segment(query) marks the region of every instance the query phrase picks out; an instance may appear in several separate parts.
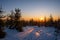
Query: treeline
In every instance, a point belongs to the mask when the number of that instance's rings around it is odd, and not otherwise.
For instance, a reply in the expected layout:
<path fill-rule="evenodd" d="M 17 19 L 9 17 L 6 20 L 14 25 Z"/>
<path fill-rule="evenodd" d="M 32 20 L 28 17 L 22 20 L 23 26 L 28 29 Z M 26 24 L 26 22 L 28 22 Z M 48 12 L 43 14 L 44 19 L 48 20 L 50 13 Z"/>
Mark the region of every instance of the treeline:
<path fill-rule="evenodd" d="M 44 18 L 44 22 L 41 22 L 41 21 L 34 21 L 32 18 L 31 20 L 27 21 L 23 19 L 21 20 L 21 10 L 18 8 L 18 9 L 15 9 L 15 11 L 11 10 L 11 14 L 10 14 L 6 16 L 7 17 L 6 20 L 3 20 L 0 18 L 1 23 L 2 22 L 1 25 L 3 25 L 9 28 L 9 29 L 14 29 L 14 28 L 18 29 L 18 26 L 26 27 L 26 26 L 38 26 L 39 27 L 45 26 L 45 27 L 55 27 L 55 28 L 60 28 L 60 18 L 58 18 L 59 19 L 54 21 L 52 15 L 49 16 L 49 20 L 47 22 L 46 17 Z M 4 21 L 2 22 L 2 21 Z M 2 20 L 2 21 L 1 20 Z M 4 23 L 3 23 L 4 22 Z M 20 28 L 21 28 L 21 27 Z"/>
<path fill-rule="evenodd" d="M 24 31 L 23 30 L 23 27 L 30 26 L 34 26 L 43 27 L 41 26 L 50 27 L 54 27 L 60 30 L 60 19 L 58 18 L 59 19 L 54 21 L 52 15 L 50 15 L 50 17 L 48 21 L 47 21 L 45 16 L 44 21 L 44 22 L 39 21 L 35 21 L 32 19 L 28 21 L 22 20 L 21 19 L 21 9 L 17 8 L 16 10 L 16 7 L 14 11 L 12 10 L 10 15 L 4 16 L 2 15 L 2 11 L 0 9 L 0 38 L 3 38 L 6 34 L 4 31 L 4 30 L 6 27 L 10 29 L 15 29 L 20 32 Z M 6 20 L 1 19 L 4 17 L 7 17 Z"/>
<path fill-rule="evenodd" d="M 30 21 L 25 21 L 23 18 L 21 21 L 21 11 L 18 7 L 18 9 L 15 9 L 15 12 L 12 10 L 10 15 L 8 16 L 7 17 L 6 21 L 5 22 L 5 26 L 8 27 L 10 28 L 8 29 L 14 29 L 15 28 L 19 30 L 20 30 L 20 28 L 28 26 L 34 26 L 43 27 L 41 26 L 50 27 L 54 27 L 60 29 L 60 18 L 57 18 L 59 19 L 54 21 L 53 17 L 54 16 L 50 15 L 48 21 L 46 19 L 46 17 L 45 17 L 43 22 L 39 21 L 35 21 L 32 19 L 28 20 Z M 21 29 L 21 31 L 22 31 L 22 30 Z"/>

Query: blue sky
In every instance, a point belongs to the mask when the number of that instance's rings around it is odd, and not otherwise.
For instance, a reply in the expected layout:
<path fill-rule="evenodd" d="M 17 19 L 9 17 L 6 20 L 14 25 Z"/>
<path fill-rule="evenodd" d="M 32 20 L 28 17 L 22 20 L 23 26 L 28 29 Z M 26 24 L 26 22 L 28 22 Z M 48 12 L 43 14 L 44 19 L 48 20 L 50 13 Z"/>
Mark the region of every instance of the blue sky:
<path fill-rule="evenodd" d="M 60 16 L 60 1 L 58 0 L 0 0 L 0 5 L 1 3 L 3 7 L 3 11 L 4 10 L 8 13 L 12 10 L 14 10 L 16 8 L 20 8 L 21 9 L 22 17 L 24 17 L 29 18 L 27 17 L 31 18 L 38 17 L 38 18 L 44 16 L 48 17 L 51 13 L 53 16 Z"/>

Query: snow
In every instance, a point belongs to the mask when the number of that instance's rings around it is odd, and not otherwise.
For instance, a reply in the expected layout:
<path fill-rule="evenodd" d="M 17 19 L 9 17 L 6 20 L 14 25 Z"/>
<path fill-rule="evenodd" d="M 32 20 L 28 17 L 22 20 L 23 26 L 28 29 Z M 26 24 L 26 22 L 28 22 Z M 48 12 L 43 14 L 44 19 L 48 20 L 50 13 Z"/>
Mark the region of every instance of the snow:
<path fill-rule="evenodd" d="M 14 28 L 13 30 L 6 28 L 5 31 L 7 34 L 5 38 L 4 39 L 0 39 L 1 40 L 55 40 L 56 39 L 55 32 L 55 28 L 51 27 L 47 27 L 41 26 L 43 27 L 33 26 L 27 26 L 23 28 L 25 30 L 22 32 L 17 32 Z M 58 40 L 60 40 L 60 32 L 57 37 L 58 37 Z"/>
<path fill-rule="evenodd" d="M 18 33 L 15 29 L 13 30 L 6 28 L 5 33 L 6 31 L 6 38 L 5 36 L 4 40 L 19 40 L 15 37 L 13 36 Z"/>

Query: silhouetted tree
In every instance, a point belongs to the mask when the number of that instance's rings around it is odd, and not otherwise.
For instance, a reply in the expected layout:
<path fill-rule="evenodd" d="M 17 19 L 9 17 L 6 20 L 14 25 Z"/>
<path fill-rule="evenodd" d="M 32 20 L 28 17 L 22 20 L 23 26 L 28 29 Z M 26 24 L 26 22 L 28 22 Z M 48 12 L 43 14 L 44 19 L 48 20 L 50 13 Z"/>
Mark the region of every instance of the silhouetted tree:
<path fill-rule="evenodd" d="M 4 22 L 1 18 L 4 16 L 2 16 L 3 10 L 2 12 L 2 8 L 1 6 L 0 11 L 0 38 L 4 38 L 6 34 L 3 30 L 4 30 Z"/>
<path fill-rule="evenodd" d="M 18 31 L 22 32 L 23 31 L 22 26 L 22 24 L 20 20 L 21 16 L 21 11 L 18 7 L 18 9 L 15 9 L 15 27 Z"/>
<path fill-rule="evenodd" d="M 47 22 L 48 27 L 49 26 L 53 26 L 54 24 L 53 18 L 51 14 L 50 17 L 50 18 Z"/>
<path fill-rule="evenodd" d="M 10 22 L 9 20 L 10 25 L 9 29 L 13 29 L 14 27 L 14 13 L 12 9 L 11 14 L 9 17 L 10 17 Z"/>
<path fill-rule="evenodd" d="M 44 26 L 46 27 L 47 26 L 46 21 L 47 23 L 46 16 L 44 19 Z"/>
<path fill-rule="evenodd" d="M 28 22 L 24 20 L 19 21 L 21 22 L 22 26 L 26 27 L 28 24 Z"/>
<path fill-rule="evenodd" d="M 54 22 L 54 26 L 56 29 L 58 25 L 58 21 L 56 19 Z"/>
<path fill-rule="evenodd" d="M 34 26 L 34 20 L 32 18 L 29 22 L 29 24 L 30 26 Z"/>
<path fill-rule="evenodd" d="M 34 23 L 36 24 L 35 25 L 39 27 L 41 26 L 41 22 L 39 21 Z"/>
<path fill-rule="evenodd" d="M 9 25 L 9 16 L 7 14 L 6 22 L 5 23 L 6 27 L 9 27 L 10 23 Z"/>
<path fill-rule="evenodd" d="M 60 18 L 58 18 L 58 20 L 55 25 L 55 26 L 59 31 L 60 29 Z"/>
<path fill-rule="evenodd" d="M 57 18 L 59 19 L 54 21 L 55 33 L 56 39 L 54 40 L 58 40 L 58 37 L 60 29 L 60 18 Z"/>

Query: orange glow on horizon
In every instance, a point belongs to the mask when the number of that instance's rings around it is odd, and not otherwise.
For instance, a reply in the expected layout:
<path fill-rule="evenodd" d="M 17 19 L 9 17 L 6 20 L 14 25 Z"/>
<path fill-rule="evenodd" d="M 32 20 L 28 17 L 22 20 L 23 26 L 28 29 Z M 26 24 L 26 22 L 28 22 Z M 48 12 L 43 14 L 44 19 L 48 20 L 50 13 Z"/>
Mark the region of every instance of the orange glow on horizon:
<path fill-rule="evenodd" d="M 29 17 L 25 17 L 22 19 L 26 20 L 30 21 L 28 20 L 33 19 L 35 21 L 44 21 L 45 20 L 44 17 L 35 17 L 31 18 Z M 55 16 L 53 18 L 54 22 L 56 20 L 58 20 L 58 18 L 59 17 Z M 50 20 L 49 19 L 49 17 L 46 17 L 46 21 Z"/>
<path fill-rule="evenodd" d="M 32 19 L 35 21 L 44 21 L 45 20 L 44 17 L 32 17 L 34 18 L 28 17 L 21 17 L 22 20 L 28 21 Z M 54 22 L 56 20 L 58 20 L 58 18 L 59 17 L 55 16 L 53 18 Z M 8 19 L 7 18 L 6 16 L 5 18 L 1 18 L 4 20 Z M 47 18 L 46 16 L 46 21 L 50 20 L 49 19 L 49 17 Z"/>

